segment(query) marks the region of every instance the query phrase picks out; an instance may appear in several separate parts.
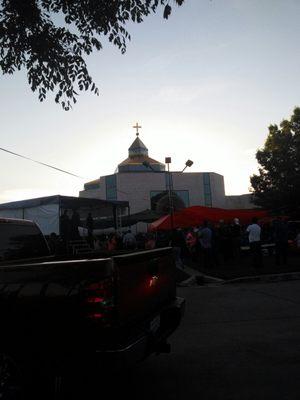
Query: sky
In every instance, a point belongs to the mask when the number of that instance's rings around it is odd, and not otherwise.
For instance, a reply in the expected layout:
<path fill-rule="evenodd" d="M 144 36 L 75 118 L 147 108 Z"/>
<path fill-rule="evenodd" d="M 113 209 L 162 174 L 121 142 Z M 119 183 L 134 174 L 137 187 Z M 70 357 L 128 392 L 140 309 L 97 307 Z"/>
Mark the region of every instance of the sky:
<path fill-rule="evenodd" d="M 0 76 L 0 147 L 13 151 L 69 171 L 82 177 L 76 178 L 18 158 L 0 151 L 0 203 L 53 194 L 77 196 L 85 182 L 114 172 L 118 164 L 127 157 L 129 147 L 135 138 L 135 130 L 131 127 L 137 122 L 141 123 L 140 137 L 149 149 L 149 156 L 163 162 L 166 156 L 172 157 L 171 170 L 182 170 L 187 159 L 195 161 L 189 172 L 216 172 L 224 175 L 226 195 L 247 193 L 250 185 L 249 176 L 257 172 L 256 151 L 264 145 L 268 132 L 268 126 L 290 116 L 296 106 L 300 106 L 300 45 L 300 0 L 186 0 L 182 7 L 173 6 L 172 16 L 167 21 L 162 18 L 162 8 L 154 15 L 146 18 L 142 24 L 129 24 L 128 29 L 132 37 L 124 56 L 103 38 L 104 49 L 87 58 L 89 70 L 100 91 L 99 97 L 89 93 L 81 94 L 75 107 L 66 113 L 50 96 L 43 104 L 39 102 L 36 94 L 32 93 L 26 81 L 24 70 L 12 76 Z"/>

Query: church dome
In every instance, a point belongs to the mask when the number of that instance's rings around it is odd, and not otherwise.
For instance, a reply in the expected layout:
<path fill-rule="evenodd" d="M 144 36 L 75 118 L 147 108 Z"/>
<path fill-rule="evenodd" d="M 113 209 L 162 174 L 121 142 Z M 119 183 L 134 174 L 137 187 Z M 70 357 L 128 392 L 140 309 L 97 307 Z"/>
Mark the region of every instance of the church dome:
<path fill-rule="evenodd" d="M 132 144 L 128 149 L 129 157 L 134 157 L 138 155 L 139 156 L 143 155 L 144 156 L 148 156 L 148 149 L 140 139 L 138 135 Z"/>
<path fill-rule="evenodd" d="M 153 171 L 158 172 L 165 172 L 165 165 L 153 159 L 148 156 L 148 150 L 144 143 L 140 140 L 138 130 L 137 132 L 137 137 L 131 145 L 128 150 L 128 158 L 122 162 L 118 166 L 118 172 L 149 172 Z"/>

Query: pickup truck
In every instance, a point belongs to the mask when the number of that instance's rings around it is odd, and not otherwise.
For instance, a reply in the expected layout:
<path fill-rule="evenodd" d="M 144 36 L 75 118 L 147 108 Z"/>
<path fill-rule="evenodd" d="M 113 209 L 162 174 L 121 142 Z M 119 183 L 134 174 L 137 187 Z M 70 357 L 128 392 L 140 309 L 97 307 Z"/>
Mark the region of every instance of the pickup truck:
<path fill-rule="evenodd" d="M 152 353 L 170 352 L 167 339 L 178 326 L 184 313 L 185 300 L 176 296 L 175 267 L 171 248 L 125 253 L 102 257 L 92 253 L 84 258 L 60 259 L 50 255 L 47 243 L 37 225 L 31 221 L 11 219 L 0 219 L 0 316 L 1 320 L 0 339 L 0 398 L 23 398 L 23 391 L 28 390 L 28 382 L 39 380 L 41 375 L 61 378 L 67 372 L 83 367 L 120 369 L 125 368 L 142 360 Z"/>

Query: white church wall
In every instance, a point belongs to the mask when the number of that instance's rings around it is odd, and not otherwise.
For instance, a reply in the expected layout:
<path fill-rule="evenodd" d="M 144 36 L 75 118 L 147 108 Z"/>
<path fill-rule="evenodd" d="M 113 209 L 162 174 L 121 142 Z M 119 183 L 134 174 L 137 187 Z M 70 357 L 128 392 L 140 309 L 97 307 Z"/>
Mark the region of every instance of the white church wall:
<path fill-rule="evenodd" d="M 147 209 L 151 209 L 151 198 L 150 193 L 153 191 L 162 191 L 166 190 L 166 173 L 140 172 L 132 172 L 128 173 L 116 173 L 117 200 L 122 200 L 129 201 L 131 214 Z M 177 172 L 171 172 L 172 176 L 174 191 L 188 191 L 189 206 L 201 205 L 205 205 L 203 175 L 203 173 Z M 210 181 L 212 204 L 213 207 L 226 207 L 227 203 L 225 198 L 224 181 L 223 176 L 215 173 L 209 173 Z M 80 192 L 80 197 L 106 199 L 106 194 L 105 177 L 101 177 L 102 184 L 99 189 L 84 190 Z"/>
<path fill-rule="evenodd" d="M 100 180 L 100 187 L 96 189 L 83 190 L 79 192 L 79 197 L 90 198 L 94 198 L 99 199 L 106 200 L 106 194 L 105 177 Z"/>
<path fill-rule="evenodd" d="M 132 173 L 121 173 L 117 174 L 118 200 L 125 200 L 129 201 L 130 205 L 130 212 L 135 213 L 147 209 L 151 209 L 150 191 L 160 191 L 165 190 L 165 174 L 163 173 L 144 172 L 144 173 Z"/>
<path fill-rule="evenodd" d="M 248 194 L 238 195 L 226 196 L 226 204 L 225 208 L 230 209 L 250 209 L 257 208 L 257 207 L 252 201 L 252 197 L 254 196 L 250 193 Z"/>
<path fill-rule="evenodd" d="M 79 192 L 79 197 L 90 198 L 103 199 L 103 197 L 101 197 L 101 193 L 99 189 L 95 189 L 91 190 L 83 190 Z"/>
<path fill-rule="evenodd" d="M 203 182 L 201 173 L 192 173 L 186 172 L 187 173 L 178 172 L 172 172 L 173 184 L 173 188 L 176 192 L 176 190 L 187 190 L 189 193 L 189 206 L 199 205 L 203 205 L 204 201 Z"/>
<path fill-rule="evenodd" d="M 222 175 L 212 172 L 209 173 L 210 177 L 211 186 L 212 202 L 212 206 L 214 207 L 221 208 L 225 208 L 226 206 L 225 189 L 224 182 L 224 178 Z"/>

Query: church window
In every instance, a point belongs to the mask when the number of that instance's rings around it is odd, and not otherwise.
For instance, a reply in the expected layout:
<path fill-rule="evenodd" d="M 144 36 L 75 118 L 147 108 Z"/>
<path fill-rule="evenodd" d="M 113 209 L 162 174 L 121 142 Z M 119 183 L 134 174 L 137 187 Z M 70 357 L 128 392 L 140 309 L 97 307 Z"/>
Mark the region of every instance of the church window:
<path fill-rule="evenodd" d="M 117 200 L 117 188 L 116 175 L 114 174 L 115 175 L 106 176 L 105 180 L 106 184 L 106 200 Z"/>
<path fill-rule="evenodd" d="M 203 179 L 204 197 L 204 205 L 208 207 L 212 207 L 212 200 L 211 187 L 210 174 L 208 173 L 204 173 L 203 175 Z"/>

